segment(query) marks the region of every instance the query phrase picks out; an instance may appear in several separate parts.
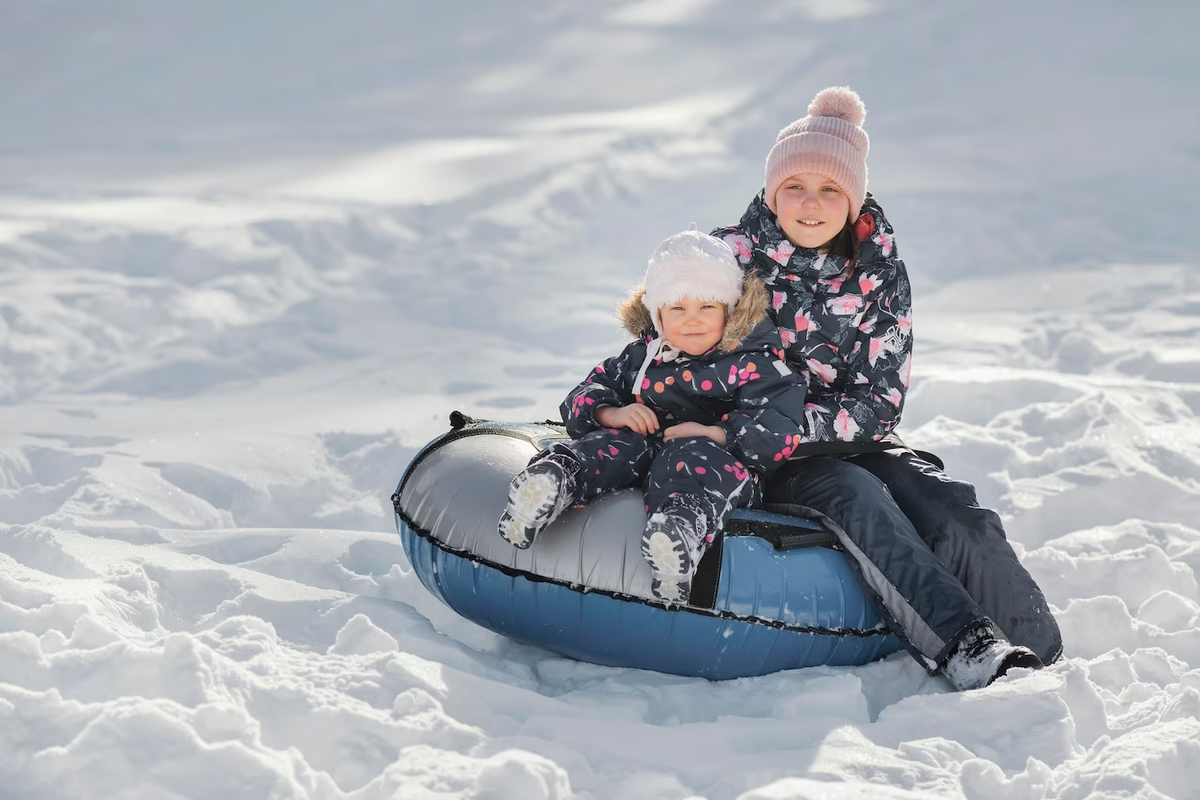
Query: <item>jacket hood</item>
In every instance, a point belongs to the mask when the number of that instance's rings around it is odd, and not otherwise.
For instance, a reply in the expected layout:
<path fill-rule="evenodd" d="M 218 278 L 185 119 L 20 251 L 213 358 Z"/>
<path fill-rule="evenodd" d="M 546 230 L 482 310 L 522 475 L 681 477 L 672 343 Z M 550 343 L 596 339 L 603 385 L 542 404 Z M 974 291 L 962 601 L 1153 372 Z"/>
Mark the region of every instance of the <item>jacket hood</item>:
<path fill-rule="evenodd" d="M 770 296 L 762 280 L 752 273 L 746 273 L 744 280 L 742 295 L 726 322 L 723 338 L 718 345 L 719 352 L 728 353 L 738 349 L 749 334 L 767 317 L 770 304 Z M 650 313 L 642 302 L 645 292 L 644 285 L 636 290 L 617 307 L 617 318 L 633 338 L 642 338 L 656 331 Z"/>

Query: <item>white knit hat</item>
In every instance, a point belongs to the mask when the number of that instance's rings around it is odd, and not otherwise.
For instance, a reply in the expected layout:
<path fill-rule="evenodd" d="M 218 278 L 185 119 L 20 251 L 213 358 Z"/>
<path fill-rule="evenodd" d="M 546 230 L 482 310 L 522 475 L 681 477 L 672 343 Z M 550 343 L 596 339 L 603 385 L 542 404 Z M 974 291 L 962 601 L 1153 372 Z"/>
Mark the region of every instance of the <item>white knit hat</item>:
<path fill-rule="evenodd" d="M 789 177 L 804 172 L 812 172 L 828 177 L 846 193 L 850 201 L 849 220 L 857 219 L 866 196 L 867 178 L 866 160 L 869 149 L 869 139 L 862 127 L 867 112 L 858 94 L 848 87 L 836 86 L 827 88 L 818 93 L 808 107 L 808 116 L 794 122 L 780 131 L 776 143 L 767 158 L 765 173 L 765 200 L 771 211 L 776 212 L 776 194 L 781 184 Z"/>
<path fill-rule="evenodd" d="M 650 258 L 645 276 L 643 302 L 656 326 L 662 328 L 658 313 L 662 306 L 674 303 L 685 297 L 724 303 L 730 312 L 741 298 L 743 287 L 743 272 L 731 248 L 721 240 L 698 231 L 693 223 L 690 229 L 667 238 L 657 248 Z"/>

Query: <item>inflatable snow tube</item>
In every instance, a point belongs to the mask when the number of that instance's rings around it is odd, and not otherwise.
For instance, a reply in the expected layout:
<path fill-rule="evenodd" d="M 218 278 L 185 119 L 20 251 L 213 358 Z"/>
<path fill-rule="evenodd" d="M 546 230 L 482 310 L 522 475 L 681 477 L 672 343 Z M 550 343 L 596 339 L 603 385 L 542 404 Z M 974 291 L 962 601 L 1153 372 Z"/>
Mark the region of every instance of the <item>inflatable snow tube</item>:
<path fill-rule="evenodd" d="M 452 414 L 454 429 L 430 443 L 411 461 L 392 498 L 404 550 L 423 585 L 460 615 L 505 636 L 579 660 L 712 679 L 730 679 L 807 666 L 864 664 L 900 649 L 900 641 L 886 629 L 864 595 L 833 535 L 812 520 L 760 510 L 738 510 L 727 532 L 701 560 L 688 606 L 666 606 L 650 593 L 651 574 L 638 549 L 646 515 L 639 490 L 629 490 L 598 496 L 586 508 L 568 510 L 525 551 L 510 546 L 495 531 L 511 478 L 554 439 L 566 437 L 562 429 L 551 424 L 478 422 Z"/>

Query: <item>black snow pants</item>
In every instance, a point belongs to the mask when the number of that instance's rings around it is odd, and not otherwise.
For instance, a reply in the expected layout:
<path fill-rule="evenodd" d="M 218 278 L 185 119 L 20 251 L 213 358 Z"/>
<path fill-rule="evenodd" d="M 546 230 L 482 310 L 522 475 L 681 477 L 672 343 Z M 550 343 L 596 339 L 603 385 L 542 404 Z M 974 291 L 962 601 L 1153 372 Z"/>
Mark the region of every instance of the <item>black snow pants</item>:
<path fill-rule="evenodd" d="M 665 510 L 686 515 L 698 523 L 694 529 L 706 533 L 692 548 L 697 558 L 708 548 L 717 532 L 723 530 L 734 509 L 759 504 L 761 500 L 760 482 L 726 448 L 706 437 L 692 437 L 663 442 L 661 437 L 647 437 L 628 429 L 619 430 L 603 429 L 589 433 L 577 440 L 557 441 L 530 463 L 548 458 L 564 463 L 565 459 L 578 463 L 577 471 L 568 467 L 574 478 L 575 503 L 580 504 L 603 492 L 625 488 L 642 487 L 647 515 Z"/>
<path fill-rule="evenodd" d="M 1059 627 L 1040 588 L 1019 561 L 1008 542 L 998 514 L 979 506 L 972 485 L 949 478 L 940 468 L 910 451 L 900 450 L 844 457 L 811 457 L 790 462 L 766 485 L 766 502 L 799 504 L 819 512 L 839 539 L 877 611 L 903 639 L 907 648 L 931 673 L 940 667 L 963 634 L 992 621 L 1012 643 L 1029 647 L 1046 665 L 1058 659 L 1063 649 Z"/>

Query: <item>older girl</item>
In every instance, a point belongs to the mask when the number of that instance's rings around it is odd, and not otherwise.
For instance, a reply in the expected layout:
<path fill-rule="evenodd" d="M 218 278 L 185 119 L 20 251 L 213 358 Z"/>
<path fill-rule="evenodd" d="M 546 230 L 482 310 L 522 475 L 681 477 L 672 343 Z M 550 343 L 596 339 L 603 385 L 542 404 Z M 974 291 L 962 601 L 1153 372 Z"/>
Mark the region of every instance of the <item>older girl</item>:
<path fill-rule="evenodd" d="M 751 202 L 738 224 L 712 232 L 732 247 L 745 271 L 759 275 L 772 295 L 771 314 L 778 327 L 788 363 L 809 378 L 803 440 L 786 466 L 765 486 L 766 501 L 802 505 L 818 511 L 839 538 L 876 608 L 901 636 L 912 654 L 932 673 L 940 669 L 958 690 L 985 686 L 1013 667 L 1039 667 L 1060 657 L 1061 635 L 1042 593 L 1009 546 L 998 514 L 978 506 L 973 486 L 949 478 L 935 462 L 908 449 L 891 433 L 900 420 L 912 362 L 911 289 L 889 225 L 879 205 L 866 194 L 868 138 L 862 127 L 866 112 L 857 94 L 842 86 L 820 91 L 803 118 L 782 129 L 767 159 L 764 191 Z"/>

